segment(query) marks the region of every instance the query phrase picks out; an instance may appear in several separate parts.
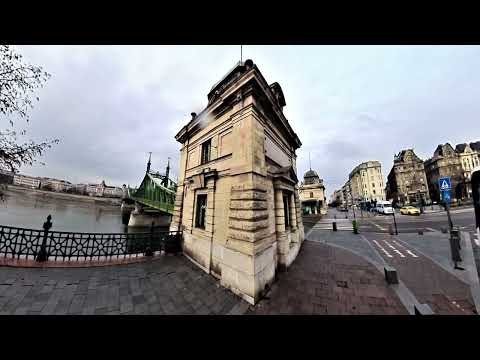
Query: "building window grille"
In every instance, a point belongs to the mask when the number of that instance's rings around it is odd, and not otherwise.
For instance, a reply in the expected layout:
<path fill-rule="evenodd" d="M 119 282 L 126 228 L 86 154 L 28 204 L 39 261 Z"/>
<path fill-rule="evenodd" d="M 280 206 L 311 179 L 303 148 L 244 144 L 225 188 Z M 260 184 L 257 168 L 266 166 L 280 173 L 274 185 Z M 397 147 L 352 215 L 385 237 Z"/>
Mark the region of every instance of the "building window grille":
<path fill-rule="evenodd" d="M 198 196 L 197 194 L 196 210 L 196 214 L 195 227 L 203 229 L 205 229 L 206 207 L 207 209 L 207 195 L 205 194 L 199 194 Z"/>
<path fill-rule="evenodd" d="M 202 149 L 201 164 L 204 164 L 210 161 L 211 147 L 211 139 L 209 139 L 202 144 Z"/>

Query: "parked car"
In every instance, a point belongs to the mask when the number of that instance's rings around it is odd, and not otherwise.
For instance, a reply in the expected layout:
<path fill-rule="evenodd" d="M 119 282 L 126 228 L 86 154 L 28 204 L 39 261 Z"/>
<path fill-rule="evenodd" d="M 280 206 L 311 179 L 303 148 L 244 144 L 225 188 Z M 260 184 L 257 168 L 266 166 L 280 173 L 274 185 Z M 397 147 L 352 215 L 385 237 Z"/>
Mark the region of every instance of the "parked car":
<path fill-rule="evenodd" d="M 386 215 L 390 215 L 393 214 L 394 210 L 390 201 L 378 201 L 377 204 L 377 213 Z"/>
<path fill-rule="evenodd" d="M 405 215 L 420 215 L 420 211 L 418 208 L 411 206 L 405 206 L 400 209 L 400 214 Z"/>

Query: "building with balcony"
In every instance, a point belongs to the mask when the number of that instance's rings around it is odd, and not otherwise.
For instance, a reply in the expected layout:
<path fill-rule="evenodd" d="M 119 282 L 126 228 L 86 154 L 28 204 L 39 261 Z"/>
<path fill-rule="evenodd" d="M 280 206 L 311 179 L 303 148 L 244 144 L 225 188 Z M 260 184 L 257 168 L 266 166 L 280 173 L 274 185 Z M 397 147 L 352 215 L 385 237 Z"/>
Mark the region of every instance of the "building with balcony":
<path fill-rule="evenodd" d="M 383 177 L 380 161 L 367 161 L 356 166 L 349 175 L 349 181 L 348 181 L 350 193 L 352 199 L 352 203 L 357 204 L 364 202 L 374 202 L 382 200 L 385 200 L 385 195 Z"/>
<path fill-rule="evenodd" d="M 458 155 L 461 167 L 463 174 L 463 191 L 464 195 L 468 198 L 472 198 L 472 191 L 471 180 L 472 170 L 476 167 L 480 166 L 480 150 L 478 148 L 477 143 L 465 144 L 456 144 L 455 151 Z"/>
<path fill-rule="evenodd" d="M 41 181 L 38 178 L 25 175 L 17 174 L 15 174 L 13 180 L 13 184 L 16 185 L 26 187 L 33 189 L 39 189 L 41 185 Z"/>
<path fill-rule="evenodd" d="M 465 197 L 466 195 L 464 188 L 464 179 L 462 167 L 460 160 L 460 156 L 458 154 L 449 143 L 438 145 L 432 157 L 425 161 L 424 165 L 431 199 L 438 202 L 442 200 L 438 184 L 438 180 L 443 177 L 450 177 L 452 187 L 451 198 L 454 202 Z"/>
<path fill-rule="evenodd" d="M 401 150 L 397 155 L 394 155 L 394 161 L 393 166 L 387 178 L 386 198 L 395 204 L 406 205 L 413 205 L 411 204 L 424 205 L 430 203 L 430 198 L 427 179 L 425 171 L 424 162 L 415 153 L 413 149 Z"/>

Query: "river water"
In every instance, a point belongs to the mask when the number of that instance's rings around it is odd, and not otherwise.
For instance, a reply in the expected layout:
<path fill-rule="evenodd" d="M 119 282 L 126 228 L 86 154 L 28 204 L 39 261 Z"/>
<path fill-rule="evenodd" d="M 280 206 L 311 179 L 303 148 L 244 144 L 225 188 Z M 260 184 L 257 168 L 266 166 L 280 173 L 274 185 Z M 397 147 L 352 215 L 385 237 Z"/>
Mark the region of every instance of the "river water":
<path fill-rule="evenodd" d="M 120 205 L 114 205 L 93 199 L 61 198 L 55 196 L 55 194 L 48 194 L 20 189 L 8 189 L 6 192 L 6 201 L 0 204 L 0 225 L 37 229 L 41 229 L 48 215 L 51 214 L 53 225 L 51 230 L 75 232 L 92 232 L 115 233 L 123 233 L 128 231 L 128 227 L 122 224 Z"/>

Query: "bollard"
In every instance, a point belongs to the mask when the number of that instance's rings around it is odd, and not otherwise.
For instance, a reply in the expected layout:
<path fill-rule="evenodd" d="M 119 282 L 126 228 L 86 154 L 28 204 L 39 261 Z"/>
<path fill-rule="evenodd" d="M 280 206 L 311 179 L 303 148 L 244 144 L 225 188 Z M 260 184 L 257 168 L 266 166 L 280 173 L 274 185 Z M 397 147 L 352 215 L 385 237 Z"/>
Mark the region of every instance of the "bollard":
<path fill-rule="evenodd" d="M 39 262 L 43 262 L 48 260 L 49 255 L 47 251 L 47 246 L 48 232 L 52 226 L 53 225 L 51 221 L 52 217 L 50 214 L 47 216 L 47 220 L 43 225 L 44 231 L 43 240 L 41 245 L 40 250 L 36 257 L 36 261 Z"/>
<path fill-rule="evenodd" d="M 352 221 L 353 232 L 354 234 L 358 234 L 358 228 L 357 221 L 355 220 Z"/>
<path fill-rule="evenodd" d="M 337 231 L 337 226 L 336 222 L 333 222 L 332 225 L 333 225 L 333 229 L 331 230 L 336 231 Z"/>
<path fill-rule="evenodd" d="M 441 232 L 445 234 L 447 233 L 447 228 L 444 226 L 441 227 Z"/>
<path fill-rule="evenodd" d="M 392 225 L 389 224 L 388 226 L 388 230 L 390 235 L 394 235 L 394 233 Z"/>
<path fill-rule="evenodd" d="M 398 278 L 397 274 L 396 269 L 392 267 L 387 265 L 388 266 L 384 266 L 384 268 L 385 278 L 388 284 L 398 284 Z"/>
<path fill-rule="evenodd" d="M 418 229 L 418 233 L 419 235 L 423 235 L 424 233 L 424 229 Z"/>

